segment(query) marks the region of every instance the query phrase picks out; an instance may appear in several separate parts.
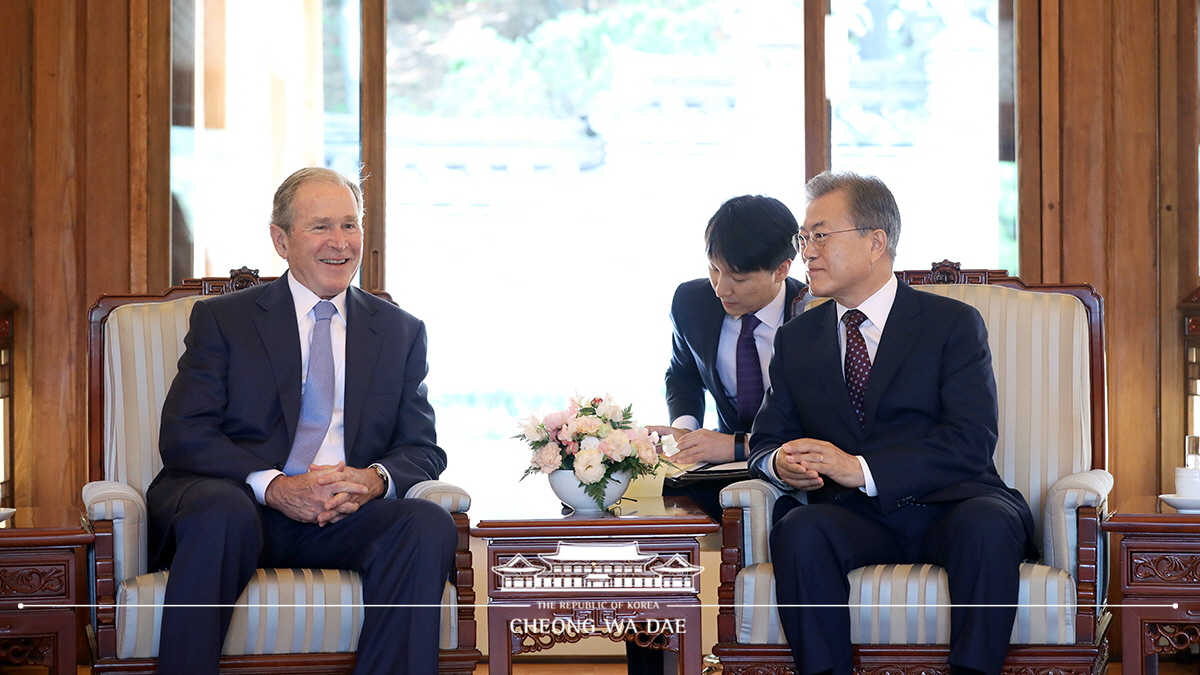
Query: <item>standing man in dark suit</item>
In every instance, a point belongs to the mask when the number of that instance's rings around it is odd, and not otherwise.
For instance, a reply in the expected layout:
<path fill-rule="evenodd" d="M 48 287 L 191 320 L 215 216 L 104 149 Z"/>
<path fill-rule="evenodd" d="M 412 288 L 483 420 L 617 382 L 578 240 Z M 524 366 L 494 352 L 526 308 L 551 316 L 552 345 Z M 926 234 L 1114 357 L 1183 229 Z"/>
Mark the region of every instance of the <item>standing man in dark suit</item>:
<path fill-rule="evenodd" d="M 710 278 L 687 281 L 676 289 L 670 315 L 674 327 L 672 357 L 665 379 L 670 426 L 650 427 L 661 435 L 674 435 L 679 452 L 670 459 L 680 465 L 701 462 L 716 464 L 746 460 L 746 438 L 770 381 L 768 367 L 775 333 L 782 324 L 801 311 L 806 285 L 788 275 L 796 252 L 793 240 L 799 225 L 790 210 L 779 200 L 762 195 L 743 195 L 725 201 L 709 221 L 704 233 Z M 685 487 L 663 489 L 665 495 L 680 494 L 690 497 L 719 523 L 721 518 L 719 491 L 735 479 L 699 482 Z M 717 411 L 717 430 L 703 428 L 707 392 L 712 395 Z"/>
<path fill-rule="evenodd" d="M 952 604 L 950 666 L 953 673 L 1001 672 L 1016 611 L 1020 563 L 1032 550 L 1033 519 L 1024 497 L 1003 483 L 992 461 L 998 431 L 996 390 L 985 326 L 976 309 L 951 299 L 918 291 L 899 283 L 892 270 L 901 221 L 893 196 L 881 180 L 849 173 L 822 173 L 807 184 L 808 206 L 798 240 L 814 296 L 833 298 L 778 331 L 771 368 L 771 389 L 753 427 L 751 463 L 757 474 L 791 490 L 808 505 L 785 510 L 790 497 L 782 498 L 770 536 L 780 616 L 799 674 L 852 674 L 847 573 L 858 566 L 889 563 L 934 563 L 946 568 Z"/>
<path fill-rule="evenodd" d="M 433 673 L 437 670 L 440 598 L 452 563 L 457 534 L 451 515 L 432 502 L 403 497 L 414 483 L 439 477 L 447 456 L 436 444 L 433 412 L 426 397 L 426 334 L 422 321 L 349 284 L 362 261 L 362 194 L 358 184 L 328 169 L 308 168 L 289 176 L 275 194 L 270 230 L 276 251 L 289 262 L 289 273 L 271 283 L 198 302 L 192 312 L 185 351 L 163 408 L 160 443 L 164 467 L 148 490 L 152 565 L 171 568 L 164 601 L 158 673 L 217 674 L 219 656 L 237 599 L 257 567 L 343 568 L 361 573 L 366 605 L 355 673 Z"/>

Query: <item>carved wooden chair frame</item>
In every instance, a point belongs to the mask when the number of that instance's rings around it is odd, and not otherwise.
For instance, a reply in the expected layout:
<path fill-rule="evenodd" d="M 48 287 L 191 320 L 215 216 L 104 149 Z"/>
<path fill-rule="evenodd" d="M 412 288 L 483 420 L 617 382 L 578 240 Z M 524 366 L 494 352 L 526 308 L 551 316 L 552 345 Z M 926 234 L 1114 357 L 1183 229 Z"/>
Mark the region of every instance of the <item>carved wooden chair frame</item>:
<path fill-rule="evenodd" d="M 89 311 L 88 356 L 88 481 L 104 480 L 104 411 L 103 348 L 104 324 L 110 312 L 120 305 L 164 301 L 195 295 L 216 295 L 237 291 L 271 281 L 274 277 L 259 277 L 258 271 L 244 267 L 231 272 L 229 277 L 210 277 L 189 279 L 159 295 L 104 295 Z M 114 546 L 112 521 L 100 520 L 92 523 L 95 534 L 93 566 L 90 572 L 95 584 L 96 620 L 87 628 L 95 673 L 156 673 L 156 659 L 116 659 L 116 592 L 120 580 L 114 578 Z M 475 598 L 468 516 L 463 513 L 454 513 L 458 536 L 452 580 L 458 601 L 458 648 L 439 652 L 439 674 L 465 674 L 473 672 L 482 654 L 476 647 Z M 313 653 L 305 654 L 226 656 L 221 657 L 221 672 L 288 675 L 299 672 L 315 675 L 344 675 L 354 669 L 355 653 Z M 377 296 L 393 302 L 389 294 L 380 291 Z"/>
<path fill-rule="evenodd" d="M 1076 640 L 1070 645 L 1011 645 L 1003 673 L 1007 675 L 1100 675 L 1108 661 L 1107 630 L 1112 616 L 1107 610 L 1096 612 L 1096 605 L 1105 603 L 1107 579 L 1099 579 L 1098 557 L 1104 550 L 1100 525 L 1103 515 L 1094 507 L 1080 507 L 1078 514 L 1078 557 Z M 1028 284 L 1002 270 L 961 269 L 959 264 L 945 260 L 932 265 L 930 271 L 898 271 L 899 280 L 912 285 L 937 284 L 989 284 L 1029 291 L 1067 293 L 1082 301 L 1087 315 L 1089 338 L 1089 366 L 1091 382 L 1092 469 L 1107 468 L 1105 362 L 1102 299 L 1089 284 Z M 721 661 L 724 675 L 794 675 L 792 658 L 788 645 L 738 644 L 734 609 L 735 583 L 739 571 L 746 565 L 742 552 L 744 514 L 742 508 L 726 508 L 723 515 L 722 546 L 719 589 L 718 642 L 712 651 Z M 859 675 L 949 675 L 947 645 L 878 645 L 854 646 L 855 672 Z"/>

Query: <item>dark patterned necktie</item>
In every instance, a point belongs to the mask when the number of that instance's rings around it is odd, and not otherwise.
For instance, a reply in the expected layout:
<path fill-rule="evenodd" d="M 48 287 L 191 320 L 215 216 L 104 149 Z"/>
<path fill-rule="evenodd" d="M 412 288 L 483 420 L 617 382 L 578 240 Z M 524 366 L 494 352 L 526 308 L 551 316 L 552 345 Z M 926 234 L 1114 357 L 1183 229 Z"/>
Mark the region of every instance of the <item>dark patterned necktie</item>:
<path fill-rule="evenodd" d="M 846 348 L 844 369 L 845 379 L 851 405 L 860 424 L 865 427 L 864 395 L 871 367 L 871 362 L 865 341 L 860 331 L 860 325 L 868 319 L 864 313 L 856 309 L 851 309 L 844 314 L 843 320 L 846 325 Z"/>
<path fill-rule="evenodd" d="M 308 370 L 302 396 L 301 413 L 294 443 L 283 471 L 289 477 L 307 472 L 326 436 L 331 420 L 334 400 L 335 376 L 330 332 L 331 318 L 336 311 L 333 304 L 327 301 L 317 302 L 314 311 L 316 318 L 310 343 Z"/>
<path fill-rule="evenodd" d="M 764 392 L 764 385 L 760 359 L 753 332 L 762 321 L 753 314 L 746 314 L 741 317 L 741 328 L 736 347 L 736 385 L 737 411 L 742 430 L 749 430 L 762 403 Z"/>

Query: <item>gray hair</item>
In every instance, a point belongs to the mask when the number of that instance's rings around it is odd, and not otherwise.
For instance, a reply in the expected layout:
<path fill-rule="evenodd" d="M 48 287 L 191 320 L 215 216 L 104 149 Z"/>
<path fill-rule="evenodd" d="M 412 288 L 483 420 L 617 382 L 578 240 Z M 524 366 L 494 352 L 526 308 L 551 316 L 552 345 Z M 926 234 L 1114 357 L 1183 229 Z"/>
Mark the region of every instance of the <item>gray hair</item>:
<path fill-rule="evenodd" d="M 306 167 L 296 171 L 286 178 L 278 188 L 274 196 L 271 217 L 271 222 L 290 234 L 293 223 L 292 205 L 297 191 L 305 182 L 320 182 L 348 187 L 354 196 L 358 218 L 361 224 L 363 213 L 363 204 L 362 189 L 358 179 L 352 179 L 334 170 L 322 167 Z"/>
<path fill-rule="evenodd" d="M 806 185 L 806 198 L 811 201 L 841 189 L 846 194 L 852 221 L 862 237 L 874 230 L 883 230 L 887 238 L 887 253 L 894 261 L 901 229 L 901 217 L 893 195 L 884 182 L 876 176 L 865 176 L 849 171 L 833 172 L 825 171 L 812 178 Z"/>

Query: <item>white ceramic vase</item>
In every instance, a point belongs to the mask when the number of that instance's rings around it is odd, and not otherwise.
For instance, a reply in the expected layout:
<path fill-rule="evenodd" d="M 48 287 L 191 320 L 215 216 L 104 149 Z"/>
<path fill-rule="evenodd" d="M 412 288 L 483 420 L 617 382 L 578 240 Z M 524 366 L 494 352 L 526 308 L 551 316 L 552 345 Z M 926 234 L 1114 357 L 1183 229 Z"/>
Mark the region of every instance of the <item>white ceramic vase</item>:
<path fill-rule="evenodd" d="M 573 471 L 560 469 L 550 473 L 548 477 L 552 490 L 559 499 L 577 512 L 599 512 L 603 510 L 598 505 L 595 499 L 586 493 Z M 616 503 L 624 494 L 630 482 L 631 474 L 627 471 L 614 472 L 605 489 L 603 509 L 606 509 Z"/>

